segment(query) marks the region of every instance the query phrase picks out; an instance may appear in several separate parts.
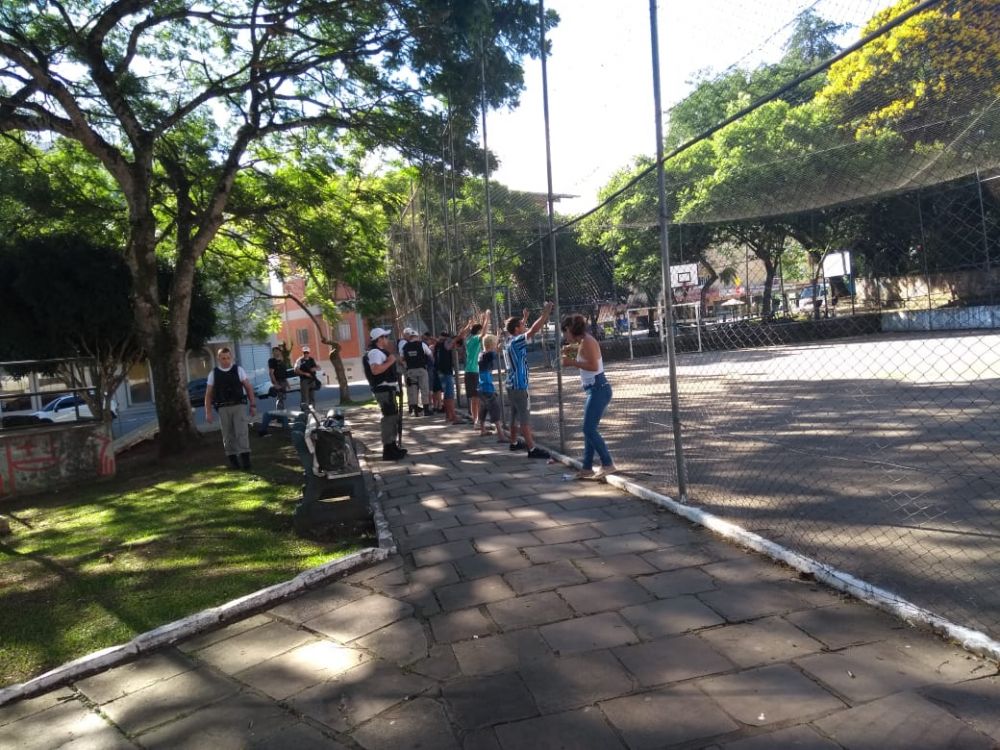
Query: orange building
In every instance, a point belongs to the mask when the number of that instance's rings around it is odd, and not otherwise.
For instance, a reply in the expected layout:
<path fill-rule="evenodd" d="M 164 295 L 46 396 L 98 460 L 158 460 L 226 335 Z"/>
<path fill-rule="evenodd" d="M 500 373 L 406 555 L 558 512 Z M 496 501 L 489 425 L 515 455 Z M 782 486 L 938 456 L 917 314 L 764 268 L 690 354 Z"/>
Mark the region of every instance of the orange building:
<path fill-rule="evenodd" d="M 323 370 L 326 383 L 336 384 L 336 377 L 330 365 L 330 347 L 322 342 L 323 338 L 338 340 L 342 347 L 342 357 L 349 382 L 365 380 L 360 356 L 364 353 L 368 330 L 362 316 L 354 310 L 356 294 L 352 288 L 342 284 L 337 284 L 335 300 L 342 312 L 336 331 L 331 331 L 328 323 L 324 320 L 318 307 L 309 307 L 313 319 L 295 301 L 288 299 L 276 299 L 274 303 L 281 319 L 281 327 L 274 337 L 275 345 L 282 342 L 290 348 L 292 361 L 300 357 L 302 345 L 309 345 L 313 356 Z M 289 278 L 283 282 L 283 292 L 301 300 L 305 293 L 305 281 L 300 278 Z"/>

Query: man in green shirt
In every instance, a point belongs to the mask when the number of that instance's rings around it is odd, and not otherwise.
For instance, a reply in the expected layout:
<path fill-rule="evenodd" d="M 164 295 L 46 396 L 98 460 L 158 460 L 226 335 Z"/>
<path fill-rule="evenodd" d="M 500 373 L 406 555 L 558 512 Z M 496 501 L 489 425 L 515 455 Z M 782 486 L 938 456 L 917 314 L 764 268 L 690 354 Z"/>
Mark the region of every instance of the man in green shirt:
<path fill-rule="evenodd" d="M 482 323 L 471 320 L 459 335 L 469 334 L 465 340 L 465 367 L 464 382 L 467 395 L 469 399 L 470 412 L 473 426 L 478 423 L 480 402 L 478 389 L 479 383 L 479 366 L 478 362 L 482 344 L 482 337 L 489 332 L 490 311 L 486 310 L 480 317 Z"/>

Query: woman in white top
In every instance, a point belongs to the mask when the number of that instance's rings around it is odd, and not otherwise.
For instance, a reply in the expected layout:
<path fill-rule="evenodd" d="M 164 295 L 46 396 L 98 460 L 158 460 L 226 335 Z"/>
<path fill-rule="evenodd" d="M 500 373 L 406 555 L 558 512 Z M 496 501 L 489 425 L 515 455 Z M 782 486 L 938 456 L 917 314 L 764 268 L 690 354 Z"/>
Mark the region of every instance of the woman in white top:
<path fill-rule="evenodd" d="M 612 398 L 612 390 L 604 372 L 603 361 L 599 343 L 587 330 L 587 321 L 581 314 L 567 316 L 563 321 L 561 329 L 565 338 L 569 343 L 564 346 L 562 352 L 562 367 L 577 367 L 580 373 L 582 386 L 587 394 L 583 414 L 584 453 L 579 478 L 600 478 L 617 470 L 605 442 L 598 430 L 599 423 Z M 593 466 L 595 452 L 599 456 L 602 465 L 595 473 Z"/>

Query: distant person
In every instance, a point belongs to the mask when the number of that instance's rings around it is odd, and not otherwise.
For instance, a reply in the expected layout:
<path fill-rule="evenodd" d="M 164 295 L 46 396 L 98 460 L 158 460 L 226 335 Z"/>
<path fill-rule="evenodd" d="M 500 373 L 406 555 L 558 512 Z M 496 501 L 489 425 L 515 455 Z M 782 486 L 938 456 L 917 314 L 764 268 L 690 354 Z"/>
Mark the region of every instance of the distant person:
<path fill-rule="evenodd" d="M 478 366 L 478 390 L 480 401 L 478 421 L 481 437 L 487 434 L 485 421 L 487 414 L 497 431 L 497 441 L 506 444 L 507 440 L 503 427 L 502 411 L 493 378 L 493 371 L 498 365 L 496 336 L 488 334 L 482 337 L 482 350 L 479 357 Z"/>
<path fill-rule="evenodd" d="M 451 424 L 458 424 L 455 408 L 455 377 L 454 354 L 455 340 L 448 331 L 439 333 L 434 352 L 435 369 L 443 396 L 443 404 L 446 423 Z"/>
<path fill-rule="evenodd" d="M 598 429 L 600 421 L 612 398 L 612 390 L 604 371 L 602 355 L 599 342 L 587 329 L 587 322 L 581 314 L 565 317 L 562 323 L 561 330 L 568 343 L 562 350 L 562 367 L 574 367 L 579 370 L 583 389 L 586 394 L 583 412 L 584 451 L 581 470 L 577 476 L 584 479 L 597 479 L 617 471 L 605 442 Z M 595 473 L 593 466 L 595 452 L 601 460 L 601 466 Z"/>
<path fill-rule="evenodd" d="M 285 410 L 285 401 L 288 390 L 288 383 L 287 368 L 284 357 L 284 350 L 280 347 L 272 347 L 272 355 L 267 364 L 269 377 L 276 400 L 276 410 L 281 411 Z"/>
<path fill-rule="evenodd" d="M 400 357 L 405 369 L 405 378 L 409 409 L 409 414 L 416 416 L 423 414 L 430 417 L 432 410 L 429 386 L 428 365 L 432 363 L 433 354 L 431 348 L 423 341 L 415 330 L 407 328 L 403 332 L 403 338 L 400 342 Z"/>
<path fill-rule="evenodd" d="M 210 424 L 214 421 L 213 408 L 218 412 L 224 449 L 232 468 L 250 470 L 249 421 L 245 405 L 249 404 L 249 418 L 255 415 L 255 398 L 253 388 L 243 368 L 234 364 L 232 350 L 228 347 L 221 347 L 217 353 L 217 365 L 208 375 L 204 405 L 206 422 Z"/>
<path fill-rule="evenodd" d="M 294 371 L 300 378 L 300 394 L 302 407 L 315 407 L 315 393 L 321 387 L 317 374 L 319 370 L 317 363 L 311 356 L 311 349 L 309 345 L 304 345 L 301 350 L 302 354 L 296 361 L 294 365 Z"/>
<path fill-rule="evenodd" d="M 545 304 L 542 313 L 530 328 L 526 327 L 527 309 L 522 317 L 512 316 L 505 323 L 505 328 L 510 336 L 505 350 L 508 368 L 507 382 L 508 392 L 507 397 L 510 404 L 510 420 L 509 424 L 510 450 L 515 451 L 527 448 L 528 458 L 549 458 L 548 452 L 535 446 L 530 420 L 529 375 L 527 360 L 527 340 L 533 338 L 547 322 L 554 305 L 550 302 Z M 524 444 L 518 441 L 518 431 L 524 436 Z"/>
<path fill-rule="evenodd" d="M 382 415 L 380 422 L 381 439 L 383 446 L 382 460 L 400 460 L 407 454 L 406 450 L 400 447 L 397 441 L 400 424 L 400 416 L 396 399 L 399 388 L 395 365 L 397 360 L 392 351 L 388 338 L 390 331 L 378 327 L 371 330 L 370 335 L 371 343 L 370 348 L 363 358 L 363 363 L 365 374 Z"/>
<path fill-rule="evenodd" d="M 464 384 L 469 402 L 470 417 L 474 426 L 479 422 L 480 399 L 479 392 L 479 357 L 482 347 L 482 338 L 489 333 L 490 311 L 486 310 L 480 317 L 482 322 L 471 322 L 459 335 L 467 335 L 465 346 Z"/>

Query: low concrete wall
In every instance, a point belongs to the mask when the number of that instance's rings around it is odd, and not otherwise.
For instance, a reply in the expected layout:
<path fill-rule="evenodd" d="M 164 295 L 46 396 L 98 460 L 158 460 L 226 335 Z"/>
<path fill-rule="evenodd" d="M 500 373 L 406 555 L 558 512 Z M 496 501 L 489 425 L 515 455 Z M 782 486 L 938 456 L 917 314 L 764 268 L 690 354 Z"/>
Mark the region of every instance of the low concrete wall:
<path fill-rule="evenodd" d="M 940 308 L 929 310 L 908 310 L 883 313 L 881 326 L 883 331 L 923 331 L 946 330 L 991 329 L 1000 328 L 1000 306 L 977 306 L 961 308 Z"/>
<path fill-rule="evenodd" d="M 110 425 L 95 423 L 78 423 L 0 432 L 0 500 L 19 495 L 34 493 L 73 483 L 114 475 L 116 468 Z"/>

